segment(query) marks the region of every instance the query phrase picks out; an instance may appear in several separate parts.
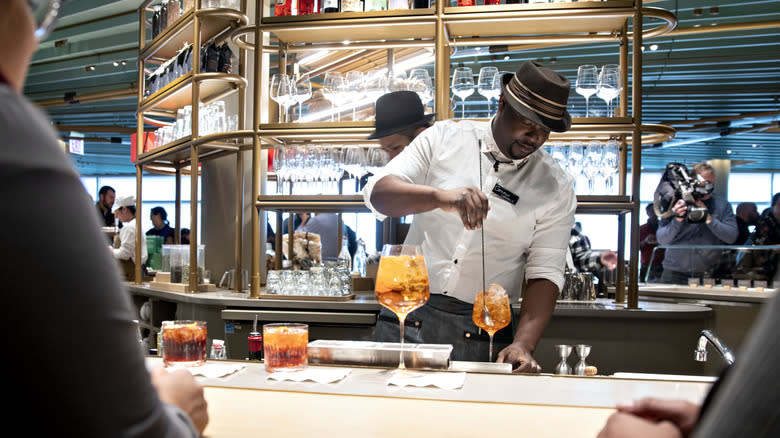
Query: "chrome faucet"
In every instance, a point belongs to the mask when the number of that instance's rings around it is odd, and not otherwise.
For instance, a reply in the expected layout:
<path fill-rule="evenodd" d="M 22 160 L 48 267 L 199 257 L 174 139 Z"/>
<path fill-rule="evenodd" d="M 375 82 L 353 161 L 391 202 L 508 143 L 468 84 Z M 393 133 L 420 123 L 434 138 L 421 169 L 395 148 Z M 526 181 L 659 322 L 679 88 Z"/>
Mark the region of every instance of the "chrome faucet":
<path fill-rule="evenodd" d="M 734 356 L 727 346 L 721 342 L 717 336 L 709 330 L 702 330 L 701 334 L 698 340 L 697 347 L 695 351 L 695 361 L 705 362 L 707 359 L 707 349 L 706 351 L 707 342 L 711 343 L 729 365 L 733 364 L 735 360 Z"/>

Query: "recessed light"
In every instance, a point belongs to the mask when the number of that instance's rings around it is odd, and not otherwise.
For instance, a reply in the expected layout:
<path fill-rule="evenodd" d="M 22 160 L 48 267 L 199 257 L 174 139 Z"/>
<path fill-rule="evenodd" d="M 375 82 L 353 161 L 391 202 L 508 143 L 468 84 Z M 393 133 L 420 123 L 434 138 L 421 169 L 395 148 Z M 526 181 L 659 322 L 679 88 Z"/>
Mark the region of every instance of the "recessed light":
<path fill-rule="evenodd" d="M 121 60 L 120 62 L 123 66 L 127 64 L 127 61 L 125 60 Z"/>
<path fill-rule="evenodd" d="M 755 148 L 759 145 L 756 144 L 753 144 L 752 147 Z"/>
<path fill-rule="evenodd" d="M 732 154 L 732 150 L 728 149 L 730 150 L 726 150 L 727 155 L 728 154 Z"/>
<path fill-rule="evenodd" d="M 692 27 L 697 28 L 701 27 L 701 26 L 700 24 L 696 24 Z"/>
<path fill-rule="evenodd" d="M 650 50 L 652 51 L 656 51 L 658 49 L 658 45 L 657 44 L 653 44 L 650 46 Z"/>
<path fill-rule="evenodd" d="M 511 59 L 510 55 L 505 55 L 503 59 L 506 61 L 510 60 Z"/>
<path fill-rule="evenodd" d="M 93 65 L 89 65 L 91 66 L 87 66 L 86 65 L 85 70 L 89 72 L 90 71 L 94 71 L 96 67 Z"/>
<path fill-rule="evenodd" d="M 114 67 L 118 67 L 120 65 L 118 61 L 114 61 L 113 64 Z"/>
<path fill-rule="evenodd" d="M 644 52 L 645 51 L 645 47 L 643 44 L 641 47 L 641 51 Z"/>
<path fill-rule="evenodd" d="M 709 25 L 714 26 L 718 25 L 716 24 L 718 23 L 712 23 Z"/>
<path fill-rule="evenodd" d="M 343 43 L 345 45 L 349 45 L 351 42 L 348 40 L 344 40 Z"/>

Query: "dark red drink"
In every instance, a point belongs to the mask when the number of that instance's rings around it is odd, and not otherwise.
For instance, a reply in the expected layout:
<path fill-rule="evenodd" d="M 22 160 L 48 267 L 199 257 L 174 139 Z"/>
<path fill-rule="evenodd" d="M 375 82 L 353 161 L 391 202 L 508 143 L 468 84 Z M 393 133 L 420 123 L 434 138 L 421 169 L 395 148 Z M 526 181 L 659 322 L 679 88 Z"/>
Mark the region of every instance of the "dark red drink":
<path fill-rule="evenodd" d="M 255 333 L 248 336 L 248 342 L 249 360 L 262 360 L 263 356 L 263 351 L 262 336 L 257 332 L 252 332 Z"/>
<path fill-rule="evenodd" d="M 206 350 L 207 330 L 205 322 L 197 321 L 164 321 L 162 324 L 163 348 L 163 360 L 166 366 L 199 366 L 206 362 Z"/>

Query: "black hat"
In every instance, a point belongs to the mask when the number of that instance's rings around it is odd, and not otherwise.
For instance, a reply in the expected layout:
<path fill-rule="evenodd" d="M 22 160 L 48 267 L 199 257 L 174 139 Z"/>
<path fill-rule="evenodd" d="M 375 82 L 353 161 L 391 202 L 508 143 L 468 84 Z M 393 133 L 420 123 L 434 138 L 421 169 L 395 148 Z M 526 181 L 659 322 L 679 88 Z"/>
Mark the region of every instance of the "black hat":
<path fill-rule="evenodd" d="M 524 117 L 555 132 L 565 132 L 571 127 L 571 117 L 566 108 L 571 86 L 568 79 L 552 70 L 532 61 L 525 61 L 514 75 L 506 73 L 502 78 L 502 89 L 505 102 Z"/>
<path fill-rule="evenodd" d="M 424 114 L 424 108 L 420 98 L 415 91 L 394 91 L 379 97 L 376 103 L 375 131 L 367 139 L 375 139 L 384 137 L 401 132 L 407 129 L 425 125 L 433 120 L 436 114 Z"/>

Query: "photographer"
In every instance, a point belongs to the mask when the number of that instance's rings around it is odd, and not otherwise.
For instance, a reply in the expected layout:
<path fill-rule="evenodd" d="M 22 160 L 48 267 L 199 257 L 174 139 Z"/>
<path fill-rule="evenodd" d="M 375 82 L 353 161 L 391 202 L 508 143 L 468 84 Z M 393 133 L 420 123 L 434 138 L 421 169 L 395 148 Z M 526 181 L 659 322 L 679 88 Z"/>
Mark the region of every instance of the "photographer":
<path fill-rule="evenodd" d="M 736 219 L 731 206 L 727 200 L 710 193 L 695 199 L 695 207 L 706 209 L 706 218 L 700 222 L 693 222 L 688 214 L 688 205 L 685 200 L 680 199 L 672 207 L 673 215 L 661 222 L 656 234 L 658 242 L 662 245 L 721 245 L 734 243 L 738 234 Z M 709 251 L 680 249 L 669 248 L 666 253 L 663 265 L 662 283 L 686 284 L 689 277 L 702 275 L 705 271 L 714 269 L 721 253 Z M 694 177 L 700 177 L 714 185 L 715 181 L 714 169 L 706 163 L 700 163 L 693 167 Z"/>

